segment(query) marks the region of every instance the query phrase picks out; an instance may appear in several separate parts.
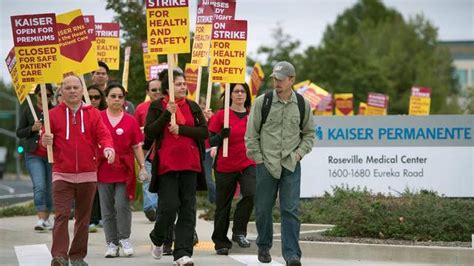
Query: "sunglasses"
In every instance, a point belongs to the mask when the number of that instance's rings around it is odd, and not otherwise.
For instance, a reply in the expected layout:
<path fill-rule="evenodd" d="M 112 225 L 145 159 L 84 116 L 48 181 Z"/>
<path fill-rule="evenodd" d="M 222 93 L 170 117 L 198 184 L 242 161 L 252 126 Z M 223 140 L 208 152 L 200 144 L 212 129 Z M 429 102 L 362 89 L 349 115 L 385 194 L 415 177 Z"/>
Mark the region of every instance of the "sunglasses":
<path fill-rule="evenodd" d="M 100 100 L 101 98 L 101 96 L 99 95 L 89 95 L 90 100 Z"/>
<path fill-rule="evenodd" d="M 50 98 L 54 95 L 51 94 L 47 94 L 47 98 Z M 38 94 L 40 98 L 41 96 L 40 92 L 39 94 Z"/>
<path fill-rule="evenodd" d="M 150 89 L 150 91 L 154 93 L 160 92 L 159 91 L 159 89 L 155 88 Z"/>
<path fill-rule="evenodd" d="M 113 99 L 119 98 L 117 99 L 123 99 L 124 97 L 124 95 L 117 95 L 113 94 L 108 96 L 111 97 Z"/>
<path fill-rule="evenodd" d="M 233 93 L 238 94 L 246 94 L 246 91 L 244 90 L 234 90 Z"/>

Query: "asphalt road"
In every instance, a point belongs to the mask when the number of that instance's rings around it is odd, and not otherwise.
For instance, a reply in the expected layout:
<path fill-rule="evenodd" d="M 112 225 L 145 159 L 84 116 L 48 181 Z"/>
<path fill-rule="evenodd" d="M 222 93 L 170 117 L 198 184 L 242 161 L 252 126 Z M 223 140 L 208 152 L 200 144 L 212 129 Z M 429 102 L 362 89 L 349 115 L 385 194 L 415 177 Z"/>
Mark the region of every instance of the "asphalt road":
<path fill-rule="evenodd" d="M 23 178 L 19 180 L 15 180 L 7 179 L 0 180 L 0 208 L 19 203 L 31 200 L 33 199 L 32 181 L 28 179 Z"/>

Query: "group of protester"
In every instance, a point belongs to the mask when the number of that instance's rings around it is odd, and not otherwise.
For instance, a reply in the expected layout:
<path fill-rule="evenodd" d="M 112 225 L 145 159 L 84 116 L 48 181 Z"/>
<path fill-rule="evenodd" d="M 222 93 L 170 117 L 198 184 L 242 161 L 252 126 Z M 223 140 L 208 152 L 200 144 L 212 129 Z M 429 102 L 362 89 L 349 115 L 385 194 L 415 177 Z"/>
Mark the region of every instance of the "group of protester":
<path fill-rule="evenodd" d="M 174 265 L 193 265 L 193 247 L 196 243 L 196 191 L 209 189 L 215 193 L 208 198 L 216 207 L 212 238 L 217 255 L 228 255 L 234 242 L 242 248 L 251 247 L 247 237 L 247 225 L 255 206 L 257 232 L 258 260 L 263 263 L 271 262 L 270 250 L 273 238 L 272 211 L 278 194 L 282 221 L 282 254 L 288 265 L 301 265 L 301 251 L 298 244 L 300 224 L 298 210 L 300 191 L 300 160 L 313 148 L 314 128 L 309 104 L 291 89 L 295 79 L 295 69 L 289 62 L 280 62 L 276 64 L 271 75 L 275 89 L 257 98 L 252 107 L 250 90 L 247 84 L 230 84 L 229 127 L 224 127 L 224 108 L 212 113 L 187 98 L 186 79 L 181 69 L 173 70 L 174 101 L 170 97 L 168 71 L 162 71 L 157 79 L 147 81 L 146 92 L 150 99 L 135 107 L 126 98 L 126 91 L 120 83 L 108 81 L 108 66 L 101 62 L 98 70 L 92 74 L 92 84 L 87 89 L 92 104 L 85 104 L 83 97 L 84 85 L 76 75 L 66 76 L 57 92 L 59 104 L 49 110 L 51 134 L 43 132 L 40 88 L 36 87 L 37 103 L 34 107 L 39 119 L 35 121 L 30 110 L 25 110 L 16 134 L 25 140 L 25 161 L 33 182 L 38 221 L 34 230 L 53 230 L 52 265 L 88 265 L 84 260 L 87 253 L 88 231 L 102 221 L 106 245 L 105 258 L 118 257 L 121 249 L 125 256 L 132 256 L 134 252 L 130 241 L 131 227 L 131 203 L 134 199 L 137 176 L 142 183 L 144 194 L 143 207 L 146 217 L 155 223 L 149 235 L 152 243 L 151 257 L 159 259 L 164 255 L 173 255 Z M 238 186 L 240 186 L 240 198 L 233 216 L 232 238 L 227 237 L 230 221 L 231 204 Z M 73 205 L 75 210 L 74 239 L 69 244 L 68 221 Z M 52 166 L 47 162 L 46 149 L 47 145 L 53 145 L 54 159 Z M 223 142 L 228 138 L 228 156 L 224 157 Z M 48 84 L 48 99 L 52 99 L 53 89 Z M 49 214 L 54 211 L 54 225 L 49 221 Z M 210 167 L 214 168 L 215 188 L 212 175 Z"/>

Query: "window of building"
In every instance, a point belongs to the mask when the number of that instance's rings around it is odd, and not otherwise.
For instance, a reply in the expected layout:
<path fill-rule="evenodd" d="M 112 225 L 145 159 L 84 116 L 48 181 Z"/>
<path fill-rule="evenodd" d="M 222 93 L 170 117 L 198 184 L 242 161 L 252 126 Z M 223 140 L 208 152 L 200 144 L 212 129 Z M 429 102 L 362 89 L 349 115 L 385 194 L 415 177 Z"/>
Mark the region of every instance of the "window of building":
<path fill-rule="evenodd" d="M 467 69 L 456 69 L 456 76 L 458 80 L 459 84 L 461 88 L 462 89 L 466 88 L 468 83 L 468 73 Z"/>
<path fill-rule="evenodd" d="M 474 69 L 471 69 L 471 81 L 470 86 L 474 86 Z"/>

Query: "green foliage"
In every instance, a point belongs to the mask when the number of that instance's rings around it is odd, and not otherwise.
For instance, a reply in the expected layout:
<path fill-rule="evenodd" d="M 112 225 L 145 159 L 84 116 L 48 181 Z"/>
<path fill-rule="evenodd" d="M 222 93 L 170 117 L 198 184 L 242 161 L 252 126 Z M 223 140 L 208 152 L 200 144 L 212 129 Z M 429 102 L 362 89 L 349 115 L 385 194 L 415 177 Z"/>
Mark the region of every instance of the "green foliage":
<path fill-rule="evenodd" d="M 356 4 L 339 15 L 335 23 L 328 26 L 324 34 L 320 47 L 309 46 L 302 54 L 295 52 L 299 45 L 299 41 L 293 41 L 280 27 L 274 31 L 273 39 L 277 43 L 272 47 L 261 47 L 259 52 L 267 55 L 267 61 L 263 66 L 265 73 L 271 73 L 271 67 L 276 61 L 287 60 L 294 63 L 296 68 L 298 81 L 311 80 L 325 89 L 333 93 L 354 93 L 354 106 L 358 106 L 359 102 L 365 102 L 369 92 L 377 92 L 390 95 L 389 114 L 408 114 L 409 99 L 412 86 L 432 87 L 431 114 L 461 113 L 461 110 L 455 100 L 458 89 L 453 73 L 452 60 L 448 49 L 437 44 L 437 29 L 420 14 L 405 21 L 400 13 L 393 9 L 387 8 L 380 0 L 359 0 Z"/>
<path fill-rule="evenodd" d="M 345 237 L 362 237 L 422 241 L 469 241 L 474 230 L 474 201 L 466 199 L 451 199 L 439 196 L 435 192 L 427 191 L 421 191 L 417 193 L 406 191 L 398 197 L 375 194 L 365 189 L 341 187 L 334 187 L 332 193 L 327 193 L 321 198 L 300 200 L 300 219 L 302 223 L 335 224 L 334 228 L 326 233 L 327 235 Z M 211 205 L 202 216 L 205 219 L 214 220 L 215 206 Z M 281 222 L 278 201 L 273 209 L 273 222 Z M 235 210 L 236 200 L 233 201 L 231 213 Z M 251 221 L 256 218 L 252 214 Z"/>
<path fill-rule="evenodd" d="M 15 99 L 17 98 L 11 84 L 7 85 L 1 78 L 0 80 L 0 108 L 2 112 L 12 112 L 10 117 L 6 118 L 0 119 L 0 128 L 13 132 L 16 132 L 15 115 L 15 106 L 19 102 L 10 100 L 11 99 Z M 15 156 L 17 156 L 16 151 L 16 141 L 12 138 L 6 135 L 0 134 L 0 147 L 6 146 L 8 150 L 6 161 L 6 172 L 15 172 Z M 26 100 L 24 104 L 26 106 Z M 23 166 L 23 164 L 20 165 Z"/>
<path fill-rule="evenodd" d="M 12 207 L 8 207 L 0 209 L 0 218 L 18 216 L 27 216 L 34 215 L 36 214 L 36 210 L 32 201 L 24 205 L 17 205 Z"/>
<path fill-rule="evenodd" d="M 374 194 L 366 190 L 343 188 L 338 187 L 333 189 L 333 194 L 325 194 L 320 212 L 330 214 L 326 216 L 327 222 L 337 225 L 334 229 L 328 232 L 329 235 L 338 236 L 345 236 L 398 239 L 420 241 L 469 241 L 474 228 L 474 204 L 473 200 L 457 199 L 450 199 L 440 196 L 436 192 L 424 191 L 417 193 L 406 191 L 399 197 L 389 197 L 378 194 Z"/>
<path fill-rule="evenodd" d="M 342 92 L 354 92 L 356 107 L 360 101 L 366 101 L 368 92 L 378 92 L 388 94 L 390 98 L 389 113 L 396 114 L 406 114 L 408 110 L 409 98 L 412 86 L 421 86 L 433 88 L 431 113 L 437 114 L 442 110 L 446 111 L 446 100 L 450 94 L 455 92 L 455 81 L 452 74 L 451 59 L 448 49 L 437 45 L 437 29 L 428 21 L 419 15 L 405 23 L 402 17 L 396 10 L 386 8 L 379 0 L 360 0 L 357 4 L 340 15 L 334 25 L 328 27 L 323 39 L 321 47 L 317 49 L 308 49 L 305 53 L 314 53 L 315 60 L 303 63 L 305 65 L 313 64 L 313 71 L 305 71 L 307 78 L 317 81 L 322 85 L 335 93 Z M 311 56 L 303 56 L 305 62 Z"/>
<path fill-rule="evenodd" d="M 285 33 L 284 32 L 279 24 L 275 29 L 272 30 L 272 38 L 274 41 L 273 46 L 262 46 L 258 48 L 258 53 L 266 56 L 266 62 L 260 62 L 263 71 L 267 77 L 272 73 L 272 69 L 275 64 L 280 61 L 285 61 L 294 62 L 294 59 L 301 56 L 296 52 L 300 45 L 300 41 L 291 39 L 291 36 Z M 259 95 L 266 90 L 274 88 L 269 78 L 265 78 L 262 82 Z M 299 71 L 299 65 L 295 63 L 295 67 L 298 75 Z M 250 64 L 253 65 L 254 61 L 250 59 Z"/>
<path fill-rule="evenodd" d="M 468 87 L 467 89 L 466 98 L 465 109 L 468 114 L 474 114 L 474 87 Z"/>

